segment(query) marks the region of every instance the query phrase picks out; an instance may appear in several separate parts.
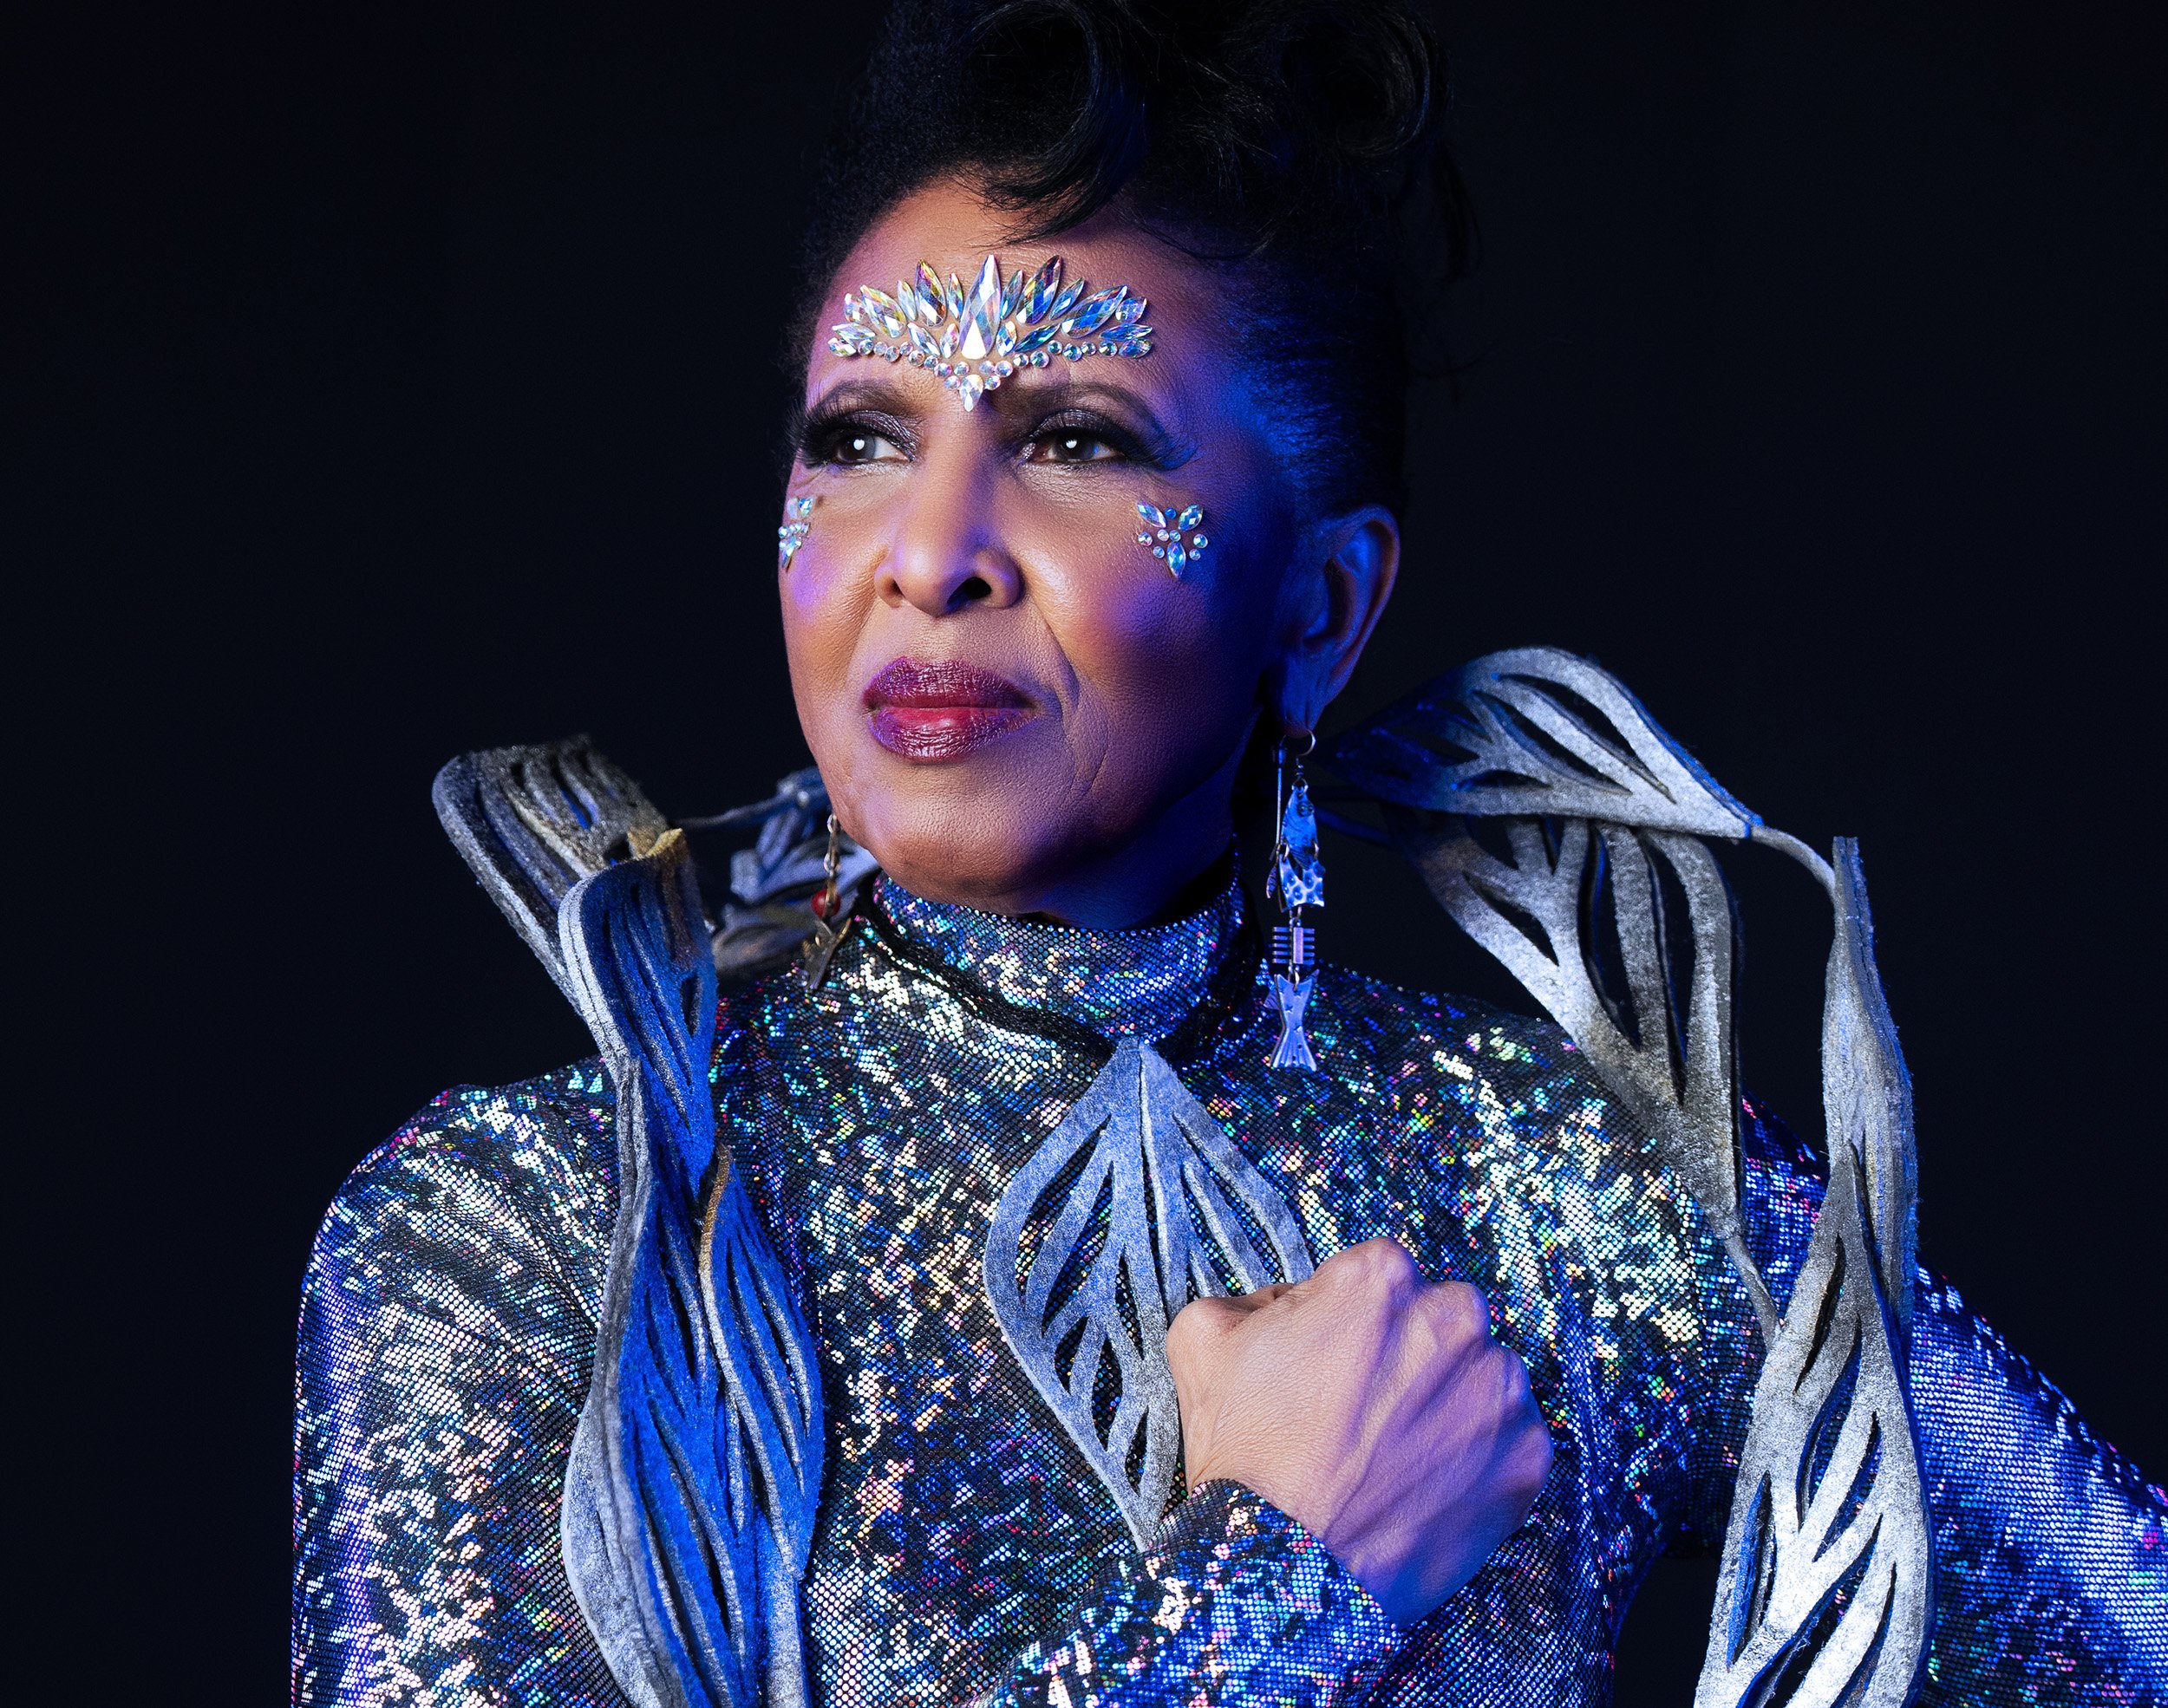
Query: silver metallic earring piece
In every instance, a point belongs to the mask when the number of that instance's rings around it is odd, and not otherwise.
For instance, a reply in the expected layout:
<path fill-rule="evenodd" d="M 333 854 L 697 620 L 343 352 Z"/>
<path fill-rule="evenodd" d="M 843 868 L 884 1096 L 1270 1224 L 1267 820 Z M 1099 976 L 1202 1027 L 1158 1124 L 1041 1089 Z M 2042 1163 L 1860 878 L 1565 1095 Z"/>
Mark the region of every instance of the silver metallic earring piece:
<path fill-rule="evenodd" d="M 853 922 L 849 903 L 844 900 L 839 883 L 841 832 L 839 817 L 832 811 L 827 817 L 828 842 L 824 861 L 824 884 L 813 898 L 813 929 L 801 947 L 801 974 L 808 990 L 820 988 L 831 962 Z"/>
<path fill-rule="evenodd" d="M 1142 321 L 1146 303 L 1121 285 L 1087 296 L 1084 280 L 1062 284 L 1062 262 L 1053 257 L 1033 276 L 1019 266 L 1004 277 L 996 257 L 988 255 L 972 286 L 951 273 L 944 282 L 929 264 L 920 263 L 915 279 L 898 280 L 893 296 L 871 285 L 842 298 L 846 319 L 833 325 L 827 349 L 843 357 L 871 355 L 927 369 L 958 394 L 966 411 L 1021 368 L 1048 366 L 1055 354 L 1074 362 L 1093 355 L 1143 356 L 1150 353 L 1152 328 Z"/>
<path fill-rule="evenodd" d="M 785 510 L 787 520 L 779 529 L 779 570 L 788 570 L 797 550 L 804 544 L 810 531 L 810 518 L 816 500 L 813 495 L 787 500 Z"/>
<path fill-rule="evenodd" d="M 1170 573 L 1179 579 L 1187 563 L 1208 549 L 1210 539 L 1198 531 L 1205 517 L 1202 508 L 1192 504 L 1177 512 L 1139 501 L 1137 513 L 1146 527 L 1136 535 L 1137 542 L 1166 563 Z"/>
<path fill-rule="evenodd" d="M 1285 781 L 1290 758 L 1286 740 L 1280 744 L 1276 768 L 1275 801 L 1280 806 L 1277 836 L 1266 883 L 1267 897 L 1278 899 L 1286 922 L 1273 929 L 1270 981 L 1282 1029 L 1269 1065 L 1315 1072 L 1317 1066 L 1305 1030 L 1305 1014 L 1315 985 L 1315 929 L 1302 923 L 1304 907 L 1322 907 L 1324 869 L 1318 848 L 1316 819 L 1309 796 L 1302 760 L 1316 746 L 1315 733 L 1303 730 L 1307 745 L 1292 758 L 1292 787 Z"/>

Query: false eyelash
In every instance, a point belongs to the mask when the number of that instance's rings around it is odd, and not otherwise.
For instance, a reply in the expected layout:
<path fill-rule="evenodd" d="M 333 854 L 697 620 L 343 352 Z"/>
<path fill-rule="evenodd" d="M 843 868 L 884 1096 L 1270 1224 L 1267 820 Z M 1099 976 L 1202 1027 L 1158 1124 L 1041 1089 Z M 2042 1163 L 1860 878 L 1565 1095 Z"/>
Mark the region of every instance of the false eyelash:
<path fill-rule="evenodd" d="M 808 468 L 833 462 L 839 440 L 854 432 L 886 440 L 909 455 L 915 447 L 911 435 L 900 422 L 882 413 L 845 405 L 817 407 L 807 414 L 798 435 L 798 456 Z"/>
<path fill-rule="evenodd" d="M 1097 439 L 1116 452 L 1124 461 L 1156 469 L 1172 467 L 1179 461 L 1168 446 L 1154 443 L 1110 418 L 1088 410 L 1068 408 L 1055 412 L 1035 424 L 1022 442 L 1028 447 L 1067 433 Z"/>

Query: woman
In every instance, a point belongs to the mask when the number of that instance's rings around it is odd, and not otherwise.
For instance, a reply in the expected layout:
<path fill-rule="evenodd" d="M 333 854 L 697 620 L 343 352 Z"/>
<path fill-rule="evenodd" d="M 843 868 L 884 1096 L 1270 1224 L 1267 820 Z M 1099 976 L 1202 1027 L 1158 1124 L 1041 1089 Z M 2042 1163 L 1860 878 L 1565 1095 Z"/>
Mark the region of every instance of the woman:
<path fill-rule="evenodd" d="M 793 683 L 820 781 L 799 786 L 737 883 L 745 942 L 788 880 L 791 815 L 833 805 L 810 956 L 740 966 L 720 997 L 689 941 L 683 845 L 620 779 L 577 753 L 547 760 L 582 825 L 552 831 L 526 758 L 448 772 L 441 798 L 456 838 L 596 1027 L 604 1058 L 505 1091 L 448 1092 L 355 1174 L 326 1220 L 304 1301 L 297 1459 L 296 1697 L 306 1702 L 1596 1701 L 1607 1694 L 1611 1641 L 1639 1575 L 1665 1546 L 1723 1535 L 1759 1355 L 1754 1310 L 1705 1213 L 1557 1029 L 1316 967 L 1302 909 L 1320 879 L 1303 788 L 1277 794 L 1270 875 L 1287 922 L 1265 939 L 1231 860 L 1245 760 L 1277 751 L 1292 773 L 1388 602 L 1398 564 L 1405 338 L 1390 288 L 1405 209 L 1459 212 L 1437 139 L 1443 72 L 1423 30 L 1389 5 L 1207 7 L 1145 27 L 1122 3 L 899 9 L 843 137 L 809 266 L 803 399 L 778 570 Z M 1950 1701 L 2154 1700 L 2165 1690 L 2159 1499 L 1944 1288 L 1913 1301 L 1911 1372 L 1941 1586 L 1929 1692 Z M 1750 1110 L 1744 1237 L 1779 1288 L 1799 1269 L 1819 1185 L 1813 1160 Z M 860 849 L 881 873 L 846 910 Z"/>

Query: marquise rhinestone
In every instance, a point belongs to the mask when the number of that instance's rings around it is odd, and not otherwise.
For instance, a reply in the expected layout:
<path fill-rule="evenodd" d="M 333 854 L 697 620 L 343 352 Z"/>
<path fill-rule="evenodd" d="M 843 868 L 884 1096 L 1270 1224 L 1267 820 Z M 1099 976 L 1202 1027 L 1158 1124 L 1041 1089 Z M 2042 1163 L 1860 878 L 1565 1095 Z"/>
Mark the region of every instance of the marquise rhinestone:
<path fill-rule="evenodd" d="M 885 293 L 872 286 L 866 286 L 861 293 L 861 310 L 869 315 L 880 332 L 891 337 L 901 336 L 903 322 L 895 303 Z"/>
<path fill-rule="evenodd" d="M 1024 301 L 1023 309 L 1026 322 L 1035 322 L 1041 318 L 1059 289 L 1062 268 L 1061 260 L 1057 257 L 1048 260 L 1035 277 Z"/>

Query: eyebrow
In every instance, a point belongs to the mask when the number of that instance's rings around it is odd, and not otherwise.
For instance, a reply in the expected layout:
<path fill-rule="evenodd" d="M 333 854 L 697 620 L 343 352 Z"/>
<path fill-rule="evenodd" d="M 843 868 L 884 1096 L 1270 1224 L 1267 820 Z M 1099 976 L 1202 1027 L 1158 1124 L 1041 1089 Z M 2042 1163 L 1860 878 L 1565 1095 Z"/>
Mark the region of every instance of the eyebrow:
<path fill-rule="evenodd" d="M 866 379 L 853 375 L 835 384 L 809 401 L 801 401 L 795 406 L 790 426 L 790 439 L 793 446 L 801 441 L 807 425 L 813 417 L 863 409 L 876 410 L 909 422 L 916 422 L 924 414 L 926 400 L 883 379 Z"/>
<path fill-rule="evenodd" d="M 1157 411 L 1142 394 L 1117 382 L 1097 376 L 1090 376 L 1061 383 L 1048 381 L 1035 383 L 1024 395 L 1042 394 L 1067 401 L 1083 403 L 1097 401 L 1109 401 L 1122 404 L 1140 415 L 1157 431 L 1167 432 Z"/>
<path fill-rule="evenodd" d="M 999 419 L 1028 407 L 1086 407 L 1096 401 L 1118 404 L 1134 415 L 1144 435 L 1163 446 L 1168 467 L 1178 466 L 1196 455 L 1198 447 L 1192 437 L 1173 431 L 1140 392 L 1098 375 L 1074 378 L 1058 369 L 1022 371 L 1005 388 L 982 396 L 981 407 L 993 409 Z M 944 388 L 937 397 L 929 397 L 922 387 L 905 387 L 885 377 L 862 378 L 853 375 L 798 406 L 791 424 L 791 444 L 800 445 L 811 420 L 863 409 L 880 412 L 913 427 L 926 419 L 931 407 L 960 408 L 954 395 Z"/>
<path fill-rule="evenodd" d="M 899 411 L 919 408 L 923 394 L 915 388 L 908 388 L 888 378 L 852 375 L 826 388 L 813 400 L 811 408 L 829 407 L 840 400 L 849 407 L 877 406 Z"/>

